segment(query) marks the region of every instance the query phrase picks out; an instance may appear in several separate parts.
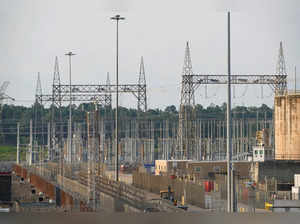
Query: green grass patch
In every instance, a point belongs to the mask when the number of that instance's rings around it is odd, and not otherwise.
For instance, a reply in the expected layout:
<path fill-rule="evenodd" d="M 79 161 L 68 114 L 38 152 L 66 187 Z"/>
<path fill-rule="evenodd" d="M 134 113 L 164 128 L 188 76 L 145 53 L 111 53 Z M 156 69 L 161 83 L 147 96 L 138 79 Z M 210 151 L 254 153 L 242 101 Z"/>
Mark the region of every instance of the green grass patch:
<path fill-rule="evenodd" d="M 8 153 L 15 152 L 15 154 L 17 150 L 15 146 L 3 145 L 4 146 L 0 146 L 0 153 Z"/>
<path fill-rule="evenodd" d="M 3 145 L 1 146 L 0 147 L 0 161 L 16 161 L 16 157 L 17 151 L 16 146 Z M 21 149 L 20 156 L 21 162 L 23 159 L 24 161 L 26 157 L 25 155 L 25 151 Z"/>

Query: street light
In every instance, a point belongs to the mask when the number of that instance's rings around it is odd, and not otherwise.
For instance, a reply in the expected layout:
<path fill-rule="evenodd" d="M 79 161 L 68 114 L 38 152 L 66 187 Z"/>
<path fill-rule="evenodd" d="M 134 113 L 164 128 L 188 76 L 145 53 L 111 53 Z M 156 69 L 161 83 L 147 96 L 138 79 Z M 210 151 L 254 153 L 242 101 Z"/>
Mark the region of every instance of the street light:
<path fill-rule="evenodd" d="M 69 131 L 69 150 L 68 154 L 70 162 L 71 164 L 72 162 L 72 95 L 71 78 L 71 57 L 75 55 L 77 55 L 70 51 L 64 55 L 69 56 L 69 88 L 70 94 L 69 111 L 69 127 L 68 125 Z"/>
<path fill-rule="evenodd" d="M 125 18 L 120 16 L 121 15 L 117 15 L 109 19 L 117 21 L 116 22 L 116 105 L 115 118 L 116 122 L 115 133 L 115 146 L 116 148 L 115 153 L 116 151 L 115 160 L 115 180 L 118 181 L 119 181 L 119 171 L 118 173 L 119 167 L 119 160 L 118 156 L 119 152 L 118 145 L 119 147 L 118 130 L 118 101 L 119 93 L 118 86 L 119 82 L 118 77 L 118 28 L 119 20 L 125 20 Z"/>

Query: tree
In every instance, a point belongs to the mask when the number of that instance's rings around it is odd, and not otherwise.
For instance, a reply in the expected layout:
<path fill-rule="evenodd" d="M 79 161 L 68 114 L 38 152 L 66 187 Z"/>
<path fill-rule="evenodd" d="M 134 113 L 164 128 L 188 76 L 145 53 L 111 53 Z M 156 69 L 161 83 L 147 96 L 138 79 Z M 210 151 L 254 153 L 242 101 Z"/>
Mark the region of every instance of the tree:
<path fill-rule="evenodd" d="M 169 106 L 168 105 L 165 109 L 165 112 L 170 113 L 176 114 L 179 112 L 175 109 L 177 108 L 173 105 Z"/>
<path fill-rule="evenodd" d="M 227 103 L 224 102 L 221 106 L 222 113 L 223 111 L 225 113 L 227 109 Z"/>

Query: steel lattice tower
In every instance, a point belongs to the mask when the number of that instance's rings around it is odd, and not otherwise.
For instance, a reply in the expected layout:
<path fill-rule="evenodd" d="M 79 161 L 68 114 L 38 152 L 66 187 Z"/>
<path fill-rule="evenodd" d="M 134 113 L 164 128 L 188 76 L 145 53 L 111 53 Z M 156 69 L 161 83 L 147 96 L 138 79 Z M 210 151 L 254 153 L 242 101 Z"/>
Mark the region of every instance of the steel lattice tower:
<path fill-rule="evenodd" d="M 61 91 L 57 91 L 56 87 L 57 88 L 59 89 L 61 84 L 60 79 L 59 65 L 58 61 L 58 57 L 56 56 L 55 60 L 54 71 L 53 80 L 52 93 L 53 99 L 53 103 L 54 103 L 58 104 L 55 106 L 61 107 L 61 101 L 62 100 L 54 101 L 55 98 L 61 99 L 60 92 Z"/>
<path fill-rule="evenodd" d="M 184 77 L 186 77 L 186 79 L 182 80 L 181 99 L 181 105 L 194 106 L 195 102 L 193 85 L 190 79 L 191 79 L 193 74 L 192 67 L 191 53 L 190 52 L 189 42 L 187 42 L 186 45 L 185 53 L 183 70 L 182 75 Z"/>
<path fill-rule="evenodd" d="M 147 101 L 146 84 L 145 71 L 143 57 L 142 55 L 141 59 L 139 71 L 139 77 L 138 84 L 142 91 L 139 91 L 138 94 L 138 111 L 142 110 L 142 108 L 145 113 L 147 110 Z"/>
<path fill-rule="evenodd" d="M 111 86 L 110 82 L 110 78 L 109 73 L 108 71 L 107 74 L 106 85 L 109 87 L 107 88 L 108 92 L 109 98 L 112 98 L 111 89 L 110 84 Z M 111 104 L 109 105 L 110 107 L 111 109 Z"/>
<path fill-rule="evenodd" d="M 106 84 L 93 84 L 89 85 L 83 84 L 71 84 L 72 94 L 72 102 L 93 102 L 103 106 L 107 109 L 107 114 L 111 113 L 112 93 L 118 92 L 121 93 L 131 93 L 137 100 L 138 110 L 141 112 L 147 110 L 147 101 L 145 72 L 143 58 L 141 60 L 139 71 L 139 79 L 137 84 L 124 84 L 114 85 L 110 84 L 109 73 L 107 76 Z M 52 102 L 51 140 L 50 149 L 51 153 L 50 160 L 57 160 L 60 156 L 61 165 L 63 166 L 62 156 L 63 142 L 64 135 L 63 134 L 62 118 L 61 109 L 63 102 L 70 102 L 70 85 L 62 84 L 61 82 L 58 62 L 58 58 L 56 56 L 55 60 L 53 82 L 51 94 L 36 94 L 36 99 L 39 104 L 41 104 L 48 102 Z M 57 119 L 57 114 L 59 114 L 59 118 Z"/>
<path fill-rule="evenodd" d="M 147 105 L 146 88 L 146 84 L 145 71 L 143 57 L 142 55 L 139 67 L 139 75 L 138 84 L 139 88 L 143 91 L 138 92 L 138 102 L 138 107 L 137 132 L 137 136 L 140 140 L 141 147 L 139 153 L 140 162 L 144 163 L 144 139 L 148 137 L 147 133 L 144 131 L 149 129 L 150 128 L 145 120 L 142 119 L 142 111 L 146 112 L 147 110 Z"/>
<path fill-rule="evenodd" d="M 40 107 L 41 106 L 37 100 L 36 98 L 36 101 L 34 105 L 34 140 L 36 144 L 37 138 L 37 131 L 38 115 L 39 111 L 38 111 Z M 42 89 L 40 77 L 40 73 L 38 71 L 38 76 L 36 86 L 36 96 L 38 95 L 42 95 Z"/>
<path fill-rule="evenodd" d="M 179 123 L 177 141 L 177 145 L 175 155 L 173 154 L 174 157 L 178 159 L 190 159 L 194 148 L 194 126 L 195 116 L 194 111 L 195 101 L 193 83 L 192 79 L 193 79 L 192 63 L 190 51 L 189 42 L 186 43 L 184 62 L 182 75 L 181 92 L 181 98 L 179 112 Z"/>
<path fill-rule="evenodd" d="M 195 125 L 194 96 L 196 89 L 203 85 L 221 85 L 228 84 L 228 75 L 220 74 L 194 74 L 192 70 L 191 56 L 189 46 L 187 42 L 185 53 L 184 65 L 183 70 L 181 86 L 181 96 L 179 114 L 179 122 L 177 140 L 176 153 L 173 152 L 173 156 L 179 159 L 191 159 L 194 154 L 196 146 L 195 143 L 196 140 L 195 135 Z M 269 85 L 276 95 L 286 94 L 287 86 L 287 75 L 283 51 L 282 43 L 280 43 L 279 56 L 275 74 L 269 75 L 264 74 L 260 75 L 256 74 L 245 75 L 235 74 L 231 74 L 231 85 Z"/>
<path fill-rule="evenodd" d="M 62 175 L 63 171 L 63 131 L 62 116 L 61 105 L 62 107 L 61 100 L 60 86 L 61 84 L 59 66 L 58 58 L 56 55 L 55 59 L 52 90 L 52 108 L 51 129 L 51 147 L 50 145 L 51 155 L 52 159 L 59 160 L 60 166 L 60 172 Z M 56 108 L 58 108 L 59 118 L 59 120 L 54 119 L 56 118 L 55 113 Z M 56 136 L 56 127 L 60 128 L 59 129 L 59 133 L 57 138 Z M 56 102 L 55 100 L 56 98 L 60 99 Z M 57 120 L 59 122 L 57 126 L 56 124 Z"/>
<path fill-rule="evenodd" d="M 1 113 L 2 109 L 3 100 L 5 100 L 9 99 L 14 101 L 15 99 L 11 97 L 6 94 L 5 93 L 6 90 L 10 82 L 8 81 L 4 81 L 1 86 L 0 89 L 0 121 L 2 117 Z"/>
<path fill-rule="evenodd" d="M 146 111 L 147 107 L 146 92 L 146 84 L 145 79 L 141 78 L 140 84 L 127 84 L 111 85 L 95 84 L 90 85 L 82 84 L 71 84 L 72 92 L 72 102 L 96 102 L 103 106 L 111 106 L 112 99 L 111 94 L 116 92 L 123 93 L 131 93 L 137 98 L 138 102 L 142 111 Z M 70 85 L 62 84 L 60 80 L 57 57 L 56 59 L 55 68 L 52 90 L 52 94 L 44 94 L 37 97 L 39 102 L 52 102 L 55 106 L 61 107 L 62 103 L 70 101 Z M 141 77 L 144 77 L 144 74 L 142 73 Z"/>
<path fill-rule="evenodd" d="M 283 46 L 281 41 L 280 43 L 279 52 L 277 64 L 276 69 L 276 75 L 278 80 L 278 84 L 275 92 L 277 94 L 283 94 L 287 89 L 287 82 L 279 82 L 283 79 L 286 79 L 287 75 L 286 68 L 285 60 L 283 50 Z"/>
<path fill-rule="evenodd" d="M 40 77 L 40 73 L 38 71 L 38 77 L 36 87 L 36 95 L 42 95 L 42 89 Z"/>

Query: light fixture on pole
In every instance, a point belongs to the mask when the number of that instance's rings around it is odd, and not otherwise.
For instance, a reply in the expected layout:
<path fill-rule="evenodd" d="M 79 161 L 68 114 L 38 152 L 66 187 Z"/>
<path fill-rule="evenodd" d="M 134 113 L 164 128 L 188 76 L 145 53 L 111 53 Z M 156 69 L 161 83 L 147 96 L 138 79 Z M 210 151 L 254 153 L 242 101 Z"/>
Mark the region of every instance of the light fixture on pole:
<path fill-rule="evenodd" d="M 71 77 L 71 57 L 75 55 L 77 55 L 72 52 L 69 52 L 64 55 L 69 56 L 69 90 L 70 94 L 69 111 L 69 123 L 68 127 L 69 131 L 69 145 L 68 158 L 70 163 L 72 163 L 72 89 L 71 84 L 72 86 Z"/>
<path fill-rule="evenodd" d="M 115 180 L 118 181 L 119 181 L 119 157 L 118 159 L 119 150 L 118 145 L 119 147 L 118 124 L 118 103 L 119 91 L 118 87 L 119 83 L 118 76 L 118 58 L 119 60 L 118 51 L 118 28 L 119 20 L 123 20 L 126 18 L 119 16 L 121 15 L 117 15 L 109 19 L 117 21 L 116 22 L 116 102 L 115 121 L 115 145 L 116 149 L 115 150 Z"/>

